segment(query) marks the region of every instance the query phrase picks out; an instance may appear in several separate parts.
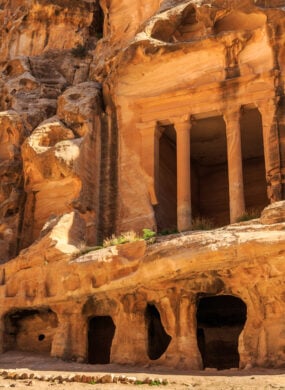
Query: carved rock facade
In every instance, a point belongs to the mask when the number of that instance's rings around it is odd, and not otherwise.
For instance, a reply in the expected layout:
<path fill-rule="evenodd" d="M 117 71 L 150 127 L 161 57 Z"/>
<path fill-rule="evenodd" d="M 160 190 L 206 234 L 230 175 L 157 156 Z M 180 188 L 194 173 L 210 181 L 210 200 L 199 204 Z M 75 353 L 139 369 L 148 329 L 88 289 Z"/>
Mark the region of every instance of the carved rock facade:
<path fill-rule="evenodd" d="M 284 230 L 285 168 L 284 97 L 284 1 L 217 1 L 154 0 L 146 4 L 142 0 L 80 1 L 53 0 L 0 1 L 1 38 L 0 161 L 0 261 L 1 351 L 14 349 L 40 352 L 69 359 L 74 358 L 94 363 L 152 363 L 171 367 L 200 369 L 204 367 L 221 368 L 259 366 L 281 367 L 285 365 Z M 144 241 L 104 249 L 79 256 L 86 248 L 102 243 L 104 238 L 132 229 L 140 232 L 143 227 L 159 231 L 187 231 L 147 247 Z M 260 213 L 270 202 L 259 220 L 249 223 L 224 226 L 237 221 L 253 208 Z M 204 233 L 191 231 L 196 219 L 209 219 L 218 229 Z"/>

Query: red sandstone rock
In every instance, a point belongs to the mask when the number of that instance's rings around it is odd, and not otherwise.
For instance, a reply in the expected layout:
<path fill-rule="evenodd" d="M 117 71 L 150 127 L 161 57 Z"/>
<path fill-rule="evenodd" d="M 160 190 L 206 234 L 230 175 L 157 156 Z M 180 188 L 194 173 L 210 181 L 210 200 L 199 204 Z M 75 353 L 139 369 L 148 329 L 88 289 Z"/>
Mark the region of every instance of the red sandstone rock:
<path fill-rule="evenodd" d="M 67 359 L 102 363 L 155 364 L 186 369 L 245 367 L 283 367 L 285 361 L 284 218 L 285 178 L 284 55 L 284 1 L 190 1 L 154 0 L 147 3 L 140 0 L 82 1 L 16 1 L 0 1 L 1 42 L 0 111 L 0 262 L 1 350 L 35 351 Z M 147 246 L 143 240 L 96 250 L 105 238 L 131 230 L 141 234 L 143 228 L 175 234 Z M 91 377 L 75 375 L 74 381 L 90 382 Z M 255 217 L 254 221 L 225 226 L 249 217 Z M 206 229 L 213 225 L 219 229 L 194 232 L 191 228 Z"/>

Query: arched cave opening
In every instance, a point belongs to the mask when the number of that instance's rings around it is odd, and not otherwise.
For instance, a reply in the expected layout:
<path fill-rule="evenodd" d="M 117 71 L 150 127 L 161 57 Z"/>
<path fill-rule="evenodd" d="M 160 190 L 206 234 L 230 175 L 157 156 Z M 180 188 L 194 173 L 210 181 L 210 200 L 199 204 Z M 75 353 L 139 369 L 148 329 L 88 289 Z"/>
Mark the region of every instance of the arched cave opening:
<path fill-rule="evenodd" d="M 212 117 L 194 117 L 192 121 L 191 134 L 191 191 L 192 213 L 193 218 L 203 218 L 212 222 L 216 226 L 222 226 L 228 224 L 230 219 L 229 214 L 229 192 L 228 177 L 227 154 L 226 125 L 222 116 L 214 116 Z"/>
<path fill-rule="evenodd" d="M 166 126 L 160 127 L 161 134 L 159 138 L 158 159 L 157 163 L 158 167 L 156 177 L 156 189 L 158 204 L 155 208 L 155 213 L 158 232 L 167 233 L 175 232 L 177 229 L 177 170 L 176 147 L 176 132 L 173 125 Z"/>
<path fill-rule="evenodd" d="M 264 156 L 263 133 L 262 118 L 258 108 L 250 108 L 244 107 L 241 111 L 240 123 L 243 166 L 243 179 L 244 185 L 245 207 L 248 212 L 256 213 L 257 216 L 268 203 L 265 164 Z"/>
<path fill-rule="evenodd" d="M 4 351 L 13 350 L 28 352 L 33 352 L 50 355 L 53 339 L 58 325 L 57 315 L 49 309 L 45 309 L 25 310 L 19 310 L 8 313 L 4 318 L 5 329 L 4 346 Z"/>
<path fill-rule="evenodd" d="M 222 296 L 201 297 L 198 302 L 197 315 L 197 339 L 199 348 L 203 362 L 204 368 L 208 367 L 220 369 L 238 368 L 239 364 L 238 339 L 246 321 L 247 311 L 246 304 L 239 298 L 229 295 Z"/>
<path fill-rule="evenodd" d="M 148 304 L 145 311 L 145 316 L 147 328 L 147 351 L 148 355 L 151 360 L 156 360 L 160 358 L 166 351 L 171 341 L 171 337 L 166 332 L 162 324 L 159 311 L 157 309 L 154 305 Z"/>
<path fill-rule="evenodd" d="M 103 37 L 104 27 L 104 13 L 100 5 L 100 4 L 99 0 L 97 0 L 94 5 L 93 19 L 91 24 L 89 28 L 89 32 L 90 36 L 97 37 L 95 38 L 100 39 Z"/>
<path fill-rule="evenodd" d="M 96 316 L 89 319 L 88 330 L 88 363 L 93 364 L 109 364 L 110 362 L 111 349 L 116 327 L 111 316 Z"/>

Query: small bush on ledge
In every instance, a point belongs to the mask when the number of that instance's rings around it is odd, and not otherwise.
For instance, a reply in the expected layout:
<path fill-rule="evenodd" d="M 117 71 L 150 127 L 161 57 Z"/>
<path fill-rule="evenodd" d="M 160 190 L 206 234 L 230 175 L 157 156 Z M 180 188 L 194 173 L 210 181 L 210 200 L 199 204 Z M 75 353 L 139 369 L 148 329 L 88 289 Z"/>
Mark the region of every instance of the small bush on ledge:
<path fill-rule="evenodd" d="M 103 247 L 105 248 L 111 246 L 119 245 L 122 244 L 129 243 L 137 241 L 141 239 L 134 231 L 130 231 L 122 233 L 118 236 L 113 235 L 109 238 L 104 239 L 103 243 Z"/>
<path fill-rule="evenodd" d="M 143 231 L 143 238 L 144 240 L 150 242 L 148 243 L 153 243 L 155 240 L 156 232 L 152 231 L 151 229 L 145 228 L 141 231 Z"/>
<path fill-rule="evenodd" d="M 249 220 L 260 218 L 260 211 L 259 211 L 256 209 L 248 209 L 250 210 L 246 210 L 244 214 L 237 218 L 236 222 L 242 222 L 251 221 Z"/>
<path fill-rule="evenodd" d="M 76 254 L 74 254 L 74 258 L 77 258 L 90 252 L 99 250 L 101 249 L 128 243 L 137 242 L 135 241 L 144 240 L 149 244 L 151 244 L 155 242 L 156 233 L 150 229 L 145 228 L 147 229 L 143 229 L 143 237 L 139 236 L 135 231 L 130 231 L 122 233 L 118 236 L 113 234 L 111 237 L 104 239 L 102 246 L 88 246 L 84 243 L 81 243 Z"/>

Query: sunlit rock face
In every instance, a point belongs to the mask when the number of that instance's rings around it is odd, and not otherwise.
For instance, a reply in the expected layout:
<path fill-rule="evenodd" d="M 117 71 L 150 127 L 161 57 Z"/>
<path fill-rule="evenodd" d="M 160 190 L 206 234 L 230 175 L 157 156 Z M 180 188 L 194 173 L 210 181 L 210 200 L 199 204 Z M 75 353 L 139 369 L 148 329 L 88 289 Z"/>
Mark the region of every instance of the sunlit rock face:
<path fill-rule="evenodd" d="M 283 367 L 285 363 L 284 280 L 285 119 L 284 115 L 285 29 L 285 1 L 163 0 L 51 0 L 0 0 L 0 125 L 0 280 L 1 332 L 0 345 L 3 352 L 11 349 L 36 352 L 93 363 L 119 363 L 154 364 L 187 369 L 249 367 Z M 132 230 L 140 234 L 145 227 L 163 235 L 151 245 L 142 240 L 93 251 L 108 237 Z"/>

